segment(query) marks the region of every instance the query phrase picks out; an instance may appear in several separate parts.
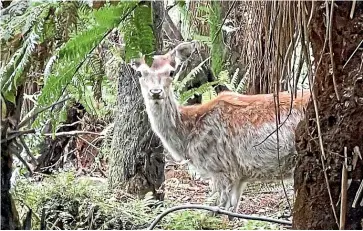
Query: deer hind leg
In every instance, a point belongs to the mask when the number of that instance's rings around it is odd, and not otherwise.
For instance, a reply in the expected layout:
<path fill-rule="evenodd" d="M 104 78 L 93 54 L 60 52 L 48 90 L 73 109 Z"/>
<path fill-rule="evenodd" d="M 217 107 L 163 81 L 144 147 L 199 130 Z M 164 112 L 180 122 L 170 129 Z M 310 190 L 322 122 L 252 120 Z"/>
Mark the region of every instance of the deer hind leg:
<path fill-rule="evenodd" d="M 240 201 L 241 194 L 242 194 L 247 185 L 247 182 L 240 180 L 242 181 L 237 182 L 233 185 L 231 190 L 229 194 L 229 200 L 226 205 L 226 210 L 228 210 L 232 212 L 238 212 L 239 205 Z M 232 216 L 228 216 L 229 220 L 233 220 L 233 218 Z"/>

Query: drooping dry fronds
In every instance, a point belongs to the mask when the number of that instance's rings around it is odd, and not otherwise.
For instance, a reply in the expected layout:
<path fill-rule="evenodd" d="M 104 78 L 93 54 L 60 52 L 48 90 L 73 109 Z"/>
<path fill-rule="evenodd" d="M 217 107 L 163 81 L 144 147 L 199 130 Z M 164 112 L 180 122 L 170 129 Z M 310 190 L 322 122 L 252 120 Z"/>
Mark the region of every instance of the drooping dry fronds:
<path fill-rule="evenodd" d="M 248 93 L 252 94 L 261 93 L 267 93 L 289 89 L 296 90 L 295 82 L 300 82 L 295 79 L 301 77 L 295 73 L 301 68 L 298 62 L 301 58 L 298 44 L 301 37 L 300 29 L 296 26 L 300 16 L 298 10 L 297 2 L 261 1 L 256 1 L 252 2 L 240 2 L 233 15 L 232 18 L 239 30 L 233 38 L 232 43 L 237 45 L 241 49 L 237 50 L 240 54 L 239 62 L 248 71 Z"/>

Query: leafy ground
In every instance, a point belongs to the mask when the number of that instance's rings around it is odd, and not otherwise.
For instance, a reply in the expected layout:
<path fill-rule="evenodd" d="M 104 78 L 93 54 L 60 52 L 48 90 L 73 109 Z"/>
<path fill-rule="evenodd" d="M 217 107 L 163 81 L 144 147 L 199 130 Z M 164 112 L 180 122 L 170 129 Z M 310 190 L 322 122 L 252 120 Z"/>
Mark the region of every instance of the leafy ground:
<path fill-rule="evenodd" d="M 165 193 L 165 202 L 155 201 L 149 195 L 142 199 L 136 199 L 123 192 L 112 193 L 107 190 L 107 178 L 85 176 L 77 177 L 75 172 L 64 172 L 51 175 L 36 175 L 31 178 L 19 178 L 12 190 L 21 220 L 25 219 L 27 211 L 31 208 L 33 213 L 32 220 L 32 229 L 39 229 L 41 223 L 48 229 L 145 229 L 160 212 L 172 206 L 190 203 L 208 204 L 212 201 L 207 200 L 208 186 L 208 181 L 192 179 L 185 169 L 179 167 L 166 171 L 166 179 L 164 187 Z M 244 230 L 259 229 L 286 229 L 286 227 L 266 222 L 250 221 L 236 219 L 230 222 L 226 216 L 213 216 L 209 213 L 204 211 L 197 211 L 185 210 L 172 213 L 163 218 L 157 229 L 187 230 L 194 229 L 239 229 Z M 253 184 L 248 187 L 239 208 L 240 213 L 279 218 L 284 212 L 288 211 L 287 203 L 282 189 L 276 184 L 263 185 L 259 184 Z M 291 200 L 293 191 L 291 185 L 287 185 L 287 192 Z"/>
<path fill-rule="evenodd" d="M 290 215 L 290 211 L 284 191 L 280 183 L 271 183 L 265 184 L 259 183 L 249 184 L 242 197 L 242 200 L 239 206 L 238 212 L 241 213 L 251 215 L 266 216 L 274 218 L 285 218 Z M 180 168 L 166 171 L 165 192 L 165 197 L 167 201 L 172 201 L 178 204 L 185 204 L 189 203 L 194 204 L 206 204 L 210 203 L 208 198 L 209 182 L 199 179 L 192 179 L 189 173 L 182 167 Z M 224 229 L 286 229 L 287 227 L 266 222 L 248 221 L 239 219 L 229 222 L 226 216 L 222 216 L 219 220 L 223 220 L 228 224 L 221 224 L 226 225 Z M 292 203 L 293 193 L 293 186 L 291 182 L 285 182 L 286 190 L 290 203 Z M 291 217 L 288 218 L 291 222 Z"/>

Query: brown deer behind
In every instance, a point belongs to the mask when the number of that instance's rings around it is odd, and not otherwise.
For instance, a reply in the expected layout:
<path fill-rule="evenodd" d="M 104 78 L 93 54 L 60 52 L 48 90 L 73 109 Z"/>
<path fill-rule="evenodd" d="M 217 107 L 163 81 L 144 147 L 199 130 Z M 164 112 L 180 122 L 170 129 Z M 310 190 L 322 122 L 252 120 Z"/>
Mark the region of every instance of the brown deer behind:
<path fill-rule="evenodd" d="M 279 130 L 279 154 L 276 147 L 276 143 L 274 98 L 273 94 L 249 95 L 243 95 L 231 92 L 223 92 L 211 101 L 200 105 L 186 106 L 179 106 L 174 96 L 172 85 L 174 73 L 179 60 L 186 57 L 180 57 L 180 50 L 194 49 L 194 43 L 182 43 L 168 53 L 162 56 L 156 56 L 151 67 L 147 66 L 142 60 L 136 68 L 142 74 L 139 79 L 146 108 L 152 128 L 160 138 L 164 146 L 176 161 L 189 160 L 190 164 L 194 166 L 201 175 L 211 179 L 213 187 L 213 192 L 219 192 L 219 206 L 232 210 L 237 209 L 240 197 L 247 182 L 256 181 L 266 181 L 277 180 L 281 178 L 279 163 L 282 171 L 282 177 L 290 179 L 295 163 L 295 138 L 294 131 L 303 114 L 303 108 L 310 96 L 306 94 L 293 100 L 291 112 L 290 113 L 291 94 L 286 92 L 279 92 L 280 112 L 281 121 L 287 120 Z M 266 139 L 271 134 L 270 138 Z"/>

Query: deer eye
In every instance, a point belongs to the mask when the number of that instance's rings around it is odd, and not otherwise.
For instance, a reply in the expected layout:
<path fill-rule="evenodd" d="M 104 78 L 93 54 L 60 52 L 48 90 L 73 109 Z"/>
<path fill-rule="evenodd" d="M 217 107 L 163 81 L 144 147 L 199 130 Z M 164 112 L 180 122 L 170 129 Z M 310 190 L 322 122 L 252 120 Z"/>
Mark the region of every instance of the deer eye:
<path fill-rule="evenodd" d="M 137 78 L 141 78 L 142 76 L 142 75 L 141 71 L 136 71 L 135 75 Z"/>
<path fill-rule="evenodd" d="M 172 70 L 171 72 L 170 70 L 169 76 L 172 77 L 173 77 L 175 73 L 176 72 Z"/>

